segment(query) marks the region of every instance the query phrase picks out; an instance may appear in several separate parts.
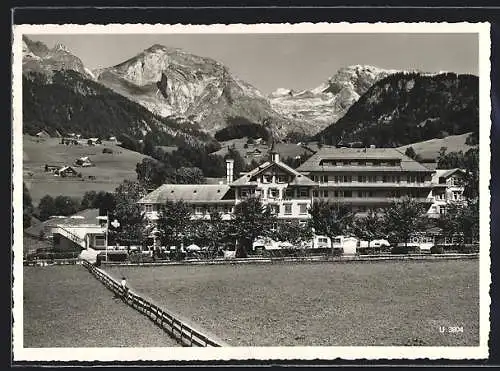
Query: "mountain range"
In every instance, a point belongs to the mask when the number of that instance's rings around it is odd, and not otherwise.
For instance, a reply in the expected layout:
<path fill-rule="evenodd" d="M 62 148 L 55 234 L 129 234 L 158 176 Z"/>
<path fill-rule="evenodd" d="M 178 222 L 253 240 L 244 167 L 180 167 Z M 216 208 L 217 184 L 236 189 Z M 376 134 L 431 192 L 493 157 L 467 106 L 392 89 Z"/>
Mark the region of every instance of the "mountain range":
<path fill-rule="evenodd" d="M 399 70 L 389 70 L 378 68 L 373 66 L 355 65 L 339 69 L 330 79 L 312 90 L 295 91 L 291 89 L 282 88 L 278 89 L 269 96 L 271 105 L 275 110 L 291 120 L 296 120 L 308 122 L 313 126 L 316 132 L 321 130 L 340 119 L 355 102 L 376 82 L 392 74 L 399 72 Z"/>
<path fill-rule="evenodd" d="M 213 137 L 223 140 L 245 136 L 261 136 L 264 125 L 269 126 L 276 138 L 282 139 L 293 134 L 312 136 L 326 143 L 373 141 L 380 145 L 401 145 L 421 140 L 432 139 L 433 135 L 458 134 L 474 131 L 471 127 L 478 124 L 478 77 L 451 73 L 437 74 L 426 74 L 383 69 L 371 66 L 357 65 L 342 68 L 316 88 L 297 92 L 291 89 L 281 88 L 267 96 L 251 85 L 232 74 L 226 66 L 210 58 L 198 56 L 177 48 L 154 45 L 126 61 L 117 65 L 92 71 L 85 67 L 81 60 L 60 43 L 50 50 L 45 44 L 23 37 L 23 71 L 26 87 L 24 91 L 24 125 L 26 130 L 52 129 L 76 131 L 81 124 L 89 134 L 124 132 L 140 140 L 148 132 L 169 133 L 168 146 L 176 136 L 205 141 Z M 90 124 L 85 116 L 94 118 Z"/>

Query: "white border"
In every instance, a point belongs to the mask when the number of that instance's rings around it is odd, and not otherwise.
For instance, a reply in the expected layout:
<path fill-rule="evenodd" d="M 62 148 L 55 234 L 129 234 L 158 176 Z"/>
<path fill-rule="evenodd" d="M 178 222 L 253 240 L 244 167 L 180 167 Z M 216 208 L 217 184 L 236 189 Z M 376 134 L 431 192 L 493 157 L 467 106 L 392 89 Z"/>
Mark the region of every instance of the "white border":
<path fill-rule="evenodd" d="M 479 33 L 480 125 L 480 216 L 480 345 L 476 347 L 243 347 L 207 348 L 23 348 L 23 278 L 22 253 L 14 254 L 14 277 L 13 288 L 14 304 L 13 345 L 14 361 L 126 361 L 149 360 L 153 361 L 188 360 L 244 360 L 248 359 L 263 360 L 330 360 L 341 358 L 346 360 L 367 359 L 483 359 L 488 357 L 489 319 L 489 309 L 490 305 L 489 288 L 491 282 L 489 249 L 490 245 L 489 221 L 490 194 L 489 190 L 490 174 L 490 82 L 490 23 L 346 23 L 331 24 L 327 23 L 232 25 L 145 25 L 141 24 L 83 25 L 18 25 L 13 27 L 13 154 L 14 161 L 13 184 L 14 226 L 22 226 L 22 34 L 90 34 L 113 33 L 129 34 L 176 33 L 192 34 L 201 33 L 405 33 Z M 22 252 L 22 228 L 14 227 L 14 251 Z"/>

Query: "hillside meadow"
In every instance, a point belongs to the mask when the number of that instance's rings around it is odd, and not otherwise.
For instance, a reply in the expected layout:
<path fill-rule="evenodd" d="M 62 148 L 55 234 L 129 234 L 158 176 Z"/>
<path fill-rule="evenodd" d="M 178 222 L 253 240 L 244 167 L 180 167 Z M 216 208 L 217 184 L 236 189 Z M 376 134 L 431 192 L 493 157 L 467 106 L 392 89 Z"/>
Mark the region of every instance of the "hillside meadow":
<path fill-rule="evenodd" d="M 404 153 L 408 147 L 412 147 L 417 155 L 424 159 L 437 159 L 439 155 L 440 150 L 443 146 L 447 148 L 446 153 L 462 151 L 464 153 L 475 146 L 466 145 L 466 139 L 472 133 L 468 133 L 460 135 L 449 136 L 442 138 L 437 138 L 425 141 L 415 143 L 399 147 L 398 149 Z"/>
<path fill-rule="evenodd" d="M 24 134 L 23 139 L 23 179 L 29 191 L 35 205 L 37 205 L 40 199 L 47 194 L 54 197 L 60 195 L 81 198 L 86 191 L 107 191 L 112 192 L 125 179 L 136 180 L 135 168 L 137 163 L 141 162 L 145 155 L 122 148 L 112 142 L 104 141 L 102 145 L 91 146 L 87 145 L 85 140 L 81 139 L 82 145 L 69 145 L 61 144 L 61 138 L 39 138 Z M 74 167 L 77 171 L 82 173 L 82 178 L 72 177 L 63 178 L 55 176 L 50 172 L 44 172 L 45 164 L 61 166 L 68 165 L 73 166 L 74 160 L 86 156 L 96 165 L 93 167 Z M 104 148 L 110 148 L 113 152 L 112 154 L 102 153 Z M 95 179 L 88 178 L 93 175 Z"/>

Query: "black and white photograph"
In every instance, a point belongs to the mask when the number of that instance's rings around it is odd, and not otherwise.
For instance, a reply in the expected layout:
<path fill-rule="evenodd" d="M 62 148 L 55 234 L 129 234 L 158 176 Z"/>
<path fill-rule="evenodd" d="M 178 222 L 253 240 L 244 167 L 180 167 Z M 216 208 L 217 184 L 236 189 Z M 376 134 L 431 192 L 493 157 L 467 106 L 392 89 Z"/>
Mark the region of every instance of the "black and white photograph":
<path fill-rule="evenodd" d="M 489 214 L 490 140 L 490 39 L 488 23 L 432 23 L 189 25 L 20 25 L 13 28 L 14 287 L 14 360 L 82 360 L 347 359 L 417 358 L 478 359 L 488 356 L 490 260 Z"/>

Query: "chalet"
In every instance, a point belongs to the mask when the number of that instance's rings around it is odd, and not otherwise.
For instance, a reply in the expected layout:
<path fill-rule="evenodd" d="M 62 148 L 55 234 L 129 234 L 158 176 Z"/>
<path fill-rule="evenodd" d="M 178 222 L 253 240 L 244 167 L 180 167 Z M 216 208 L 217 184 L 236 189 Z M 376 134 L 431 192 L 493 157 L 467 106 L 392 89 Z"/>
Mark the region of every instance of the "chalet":
<path fill-rule="evenodd" d="M 88 156 L 84 156 L 86 157 L 82 157 L 76 160 L 75 161 L 75 166 L 87 167 L 91 167 L 96 165 L 90 160 Z"/>
<path fill-rule="evenodd" d="M 260 149 L 256 148 L 252 150 L 246 152 L 246 156 L 249 156 L 258 157 L 262 155 L 262 151 Z"/>
<path fill-rule="evenodd" d="M 73 167 L 68 166 L 64 166 L 54 171 L 54 175 L 56 176 L 67 177 L 75 177 L 79 174 L 78 173 Z"/>
<path fill-rule="evenodd" d="M 42 138 L 50 138 L 50 134 L 47 131 L 43 130 L 39 132 L 36 135 L 37 137 Z"/>
<path fill-rule="evenodd" d="M 431 197 L 433 202 L 428 211 L 428 215 L 432 217 L 438 217 L 446 212 L 446 206 L 452 203 L 458 203 L 463 204 L 465 200 L 463 195 L 465 182 L 466 171 L 458 168 L 452 169 L 436 169 L 432 177 L 432 188 Z"/>
<path fill-rule="evenodd" d="M 147 218 L 152 221 L 157 219 L 159 208 L 167 201 L 183 201 L 192 206 L 192 219 L 210 219 L 210 211 L 217 211 L 222 214 L 223 219 L 229 219 L 234 211 L 234 206 L 249 197 L 259 197 L 264 206 L 268 206 L 279 219 L 294 220 L 305 220 L 309 218 L 308 209 L 311 205 L 313 190 L 317 185 L 312 180 L 280 161 L 279 154 L 272 148 L 270 160 L 249 172 L 241 175 L 238 179 L 233 180 L 234 168 L 234 160 L 226 159 L 226 179 L 225 184 L 193 184 L 189 185 L 183 184 L 164 184 L 141 199 L 137 202 L 143 206 Z"/>
<path fill-rule="evenodd" d="M 96 138 L 92 137 L 94 138 L 90 138 L 87 140 L 87 144 L 90 145 L 97 145 L 102 144 L 102 141 L 98 138 Z"/>

